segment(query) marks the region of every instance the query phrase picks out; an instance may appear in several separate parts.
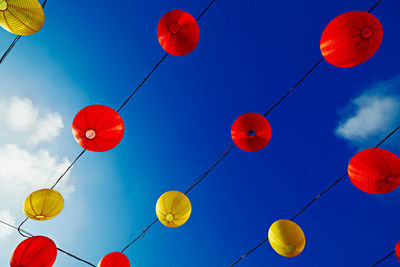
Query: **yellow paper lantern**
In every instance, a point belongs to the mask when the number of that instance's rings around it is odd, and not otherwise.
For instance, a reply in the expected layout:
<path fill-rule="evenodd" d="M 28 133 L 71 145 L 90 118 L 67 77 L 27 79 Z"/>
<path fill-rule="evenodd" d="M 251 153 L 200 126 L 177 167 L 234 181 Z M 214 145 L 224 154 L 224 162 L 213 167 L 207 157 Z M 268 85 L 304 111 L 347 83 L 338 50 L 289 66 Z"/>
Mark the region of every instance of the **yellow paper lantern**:
<path fill-rule="evenodd" d="M 156 207 L 156 213 L 158 218 L 160 222 L 166 226 L 171 228 L 175 228 L 180 226 L 184 224 L 189 218 L 191 214 L 191 205 L 190 201 L 185 194 L 178 191 L 169 191 L 160 196 L 157 202 Z"/>
<path fill-rule="evenodd" d="M 40 3 L 36 0 L 0 0 L 0 26 L 6 30 L 12 33 L 19 35 L 29 35 L 33 34 L 37 32 L 41 29 L 44 24 L 45 19 L 43 9 Z"/>
<path fill-rule="evenodd" d="M 30 194 L 26 199 L 24 203 L 23 210 L 27 217 L 34 220 L 41 221 L 49 220 L 55 217 L 63 210 L 64 204 L 64 199 L 61 194 L 57 191 L 52 189 L 41 189 Z"/>
<path fill-rule="evenodd" d="M 272 224 L 269 230 L 268 237 L 270 243 L 273 249 L 279 254 L 286 257 L 294 257 L 300 254 L 304 250 L 305 244 L 305 236 L 301 228 L 297 224 L 292 221 L 288 220 L 278 220 Z"/>

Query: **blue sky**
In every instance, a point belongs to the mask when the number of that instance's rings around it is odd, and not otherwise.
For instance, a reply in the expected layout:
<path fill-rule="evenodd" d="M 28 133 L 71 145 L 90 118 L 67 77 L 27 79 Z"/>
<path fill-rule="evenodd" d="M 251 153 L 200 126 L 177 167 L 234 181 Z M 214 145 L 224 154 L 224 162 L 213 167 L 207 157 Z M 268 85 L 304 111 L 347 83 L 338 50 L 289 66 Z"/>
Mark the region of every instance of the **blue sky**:
<path fill-rule="evenodd" d="M 201 33 L 198 49 L 186 57 L 169 57 L 121 113 L 126 129 L 124 139 L 115 149 L 104 153 L 87 153 L 77 164 L 59 189 L 67 196 L 63 214 L 48 222 L 28 222 L 24 227 L 32 233 L 49 236 L 61 247 L 96 264 L 107 253 L 120 250 L 155 218 L 155 204 L 160 194 L 170 190 L 185 190 L 197 176 L 210 167 L 231 142 L 230 128 L 236 117 L 247 112 L 264 112 L 320 58 L 319 39 L 324 28 L 336 15 L 353 10 L 368 10 L 375 1 L 339 0 L 329 4 L 323 1 L 235 1 L 218 0 L 199 22 Z M 309 201 L 346 171 L 349 160 L 357 151 L 372 146 L 397 125 L 399 117 L 400 71 L 398 60 L 398 13 L 400 2 L 393 0 L 384 0 L 374 13 L 383 25 L 384 35 L 382 44 L 376 55 L 361 66 L 349 69 L 336 68 L 325 62 L 280 106 L 268 116 L 272 129 L 272 141 L 263 151 L 250 153 L 235 149 L 213 173 L 189 195 L 193 208 L 191 219 L 181 228 L 169 229 L 158 223 L 139 241 L 126 252 L 133 266 L 164 267 L 228 266 L 266 237 L 269 226 L 276 220 L 290 218 Z M 23 219 L 22 202 L 27 194 L 56 180 L 56 175 L 82 150 L 72 137 L 71 124 L 74 116 L 82 108 L 91 104 L 105 104 L 116 109 L 164 54 L 156 38 L 157 23 L 163 14 L 174 9 L 181 9 L 197 16 L 209 2 L 201 0 L 193 1 L 134 1 L 116 4 L 101 0 L 75 3 L 49 0 L 45 9 L 46 23 L 39 34 L 22 38 L 0 69 L 2 80 L 0 94 L 1 122 L 4 127 L 1 134 L 0 216 L 18 223 Z M 306 234 L 306 248 L 300 256 L 290 259 L 281 257 L 266 243 L 242 262 L 242 266 L 369 266 L 391 251 L 400 237 L 398 206 L 400 189 L 382 196 L 369 195 L 360 191 L 345 179 L 296 220 Z M 12 251 L 22 239 L 17 233 L 0 228 L 0 265 L 7 265 Z M 400 156 L 399 137 L 395 136 L 382 146 Z M 60 254 L 55 266 L 86 266 Z M 0 50 L 5 51 L 14 35 L 0 31 Z M 397 259 L 393 256 L 381 266 L 398 266 Z M 357 121 L 368 118 L 368 114 L 379 114 L 365 125 Z M 27 119 L 21 126 L 12 118 Z M 358 126 L 365 127 L 361 137 L 357 132 Z"/>

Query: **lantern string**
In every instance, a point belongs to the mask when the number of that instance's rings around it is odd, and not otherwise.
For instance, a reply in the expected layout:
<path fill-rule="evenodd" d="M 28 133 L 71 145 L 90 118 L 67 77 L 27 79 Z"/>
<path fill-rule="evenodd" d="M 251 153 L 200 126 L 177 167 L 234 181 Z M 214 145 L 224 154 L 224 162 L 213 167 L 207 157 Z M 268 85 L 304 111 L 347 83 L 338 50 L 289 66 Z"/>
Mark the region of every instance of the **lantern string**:
<path fill-rule="evenodd" d="M 203 11 L 196 19 L 197 22 L 208 10 L 216 1 L 217 0 L 214 0 L 210 2 L 210 3 Z"/>
<path fill-rule="evenodd" d="M 264 115 L 264 117 L 265 117 L 282 102 L 290 93 L 306 79 L 318 66 L 323 60 L 324 59 L 322 56 L 322 58 L 318 60 L 308 72 L 297 82 L 286 92 L 286 94 L 277 101 Z"/>
<path fill-rule="evenodd" d="M 371 266 L 373 267 L 379 264 L 388 258 L 395 253 L 395 250 L 394 250 L 391 252 L 383 258 Z"/>
<path fill-rule="evenodd" d="M 30 237 L 25 235 L 24 236 L 23 231 L 21 231 L 21 228 L 23 225 L 28 219 L 28 217 L 26 217 L 21 223 L 18 227 L 17 229 L 20 235 L 26 238 Z"/>
<path fill-rule="evenodd" d="M 323 195 L 333 188 L 336 185 L 345 178 L 348 174 L 347 172 L 338 179 L 331 185 L 319 194 L 313 199 L 309 202 L 294 216 L 289 220 L 293 221 L 308 208 L 317 200 Z M 269 239 L 267 237 L 267 239 L 263 241 L 254 248 L 252 249 L 241 257 L 231 265 L 231 267 L 235 265 L 241 261 L 242 259 L 246 257 L 255 250 L 263 244 Z M 383 144 L 386 141 L 395 133 L 400 129 L 400 125 L 391 132 L 381 141 L 374 147 L 377 148 Z"/>
<path fill-rule="evenodd" d="M 60 248 L 57 248 L 57 250 L 77 260 L 85 263 L 91 266 L 96 267 L 95 265 L 75 255 Z M 20 233 L 22 232 L 28 236 L 25 237 L 33 237 L 34 235 L 25 230 L 21 229 L 20 228 L 20 227 L 13 226 L 13 225 L 2 220 L 0 220 L 0 224 L 1 223 L 9 227 L 19 231 Z"/>
<path fill-rule="evenodd" d="M 121 250 L 121 253 L 125 253 L 123 252 L 127 249 L 134 243 L 138 240 L 144 237 L 147 232 L 158 220 L 158 218 L 155 220 L 144 229 L 136 238 Z"/>
<path fill-rule="evenodd" d="M 0 59 L 0 65 L 2 64 L 8 55 L 22 36 L 20 35 L 19 35 L 15 37 L 13 41 L 10 45 L 6 50 Z M 45 0 L 42 4 L 42 8 L 44 8 L 46 4 L 47 0 Z"/>

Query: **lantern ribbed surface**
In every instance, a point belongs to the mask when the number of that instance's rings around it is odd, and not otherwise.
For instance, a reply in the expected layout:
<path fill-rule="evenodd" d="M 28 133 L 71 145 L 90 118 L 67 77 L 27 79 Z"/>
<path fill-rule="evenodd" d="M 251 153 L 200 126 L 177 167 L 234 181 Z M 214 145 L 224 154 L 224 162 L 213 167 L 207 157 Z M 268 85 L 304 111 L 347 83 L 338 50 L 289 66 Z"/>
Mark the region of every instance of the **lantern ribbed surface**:
<path fill-rule="evenodd" d="M 173 228 L 179 227 L 185 223 L 189 218 L 191 214 L 191 210 L 192 210 L 190 201 L 186 195 L 178 191 L 169 191 L 160 196 L 157 202 L 156 207 L 156 212 L 157 216 L 161 223 L 168 227 Z"/>
<path fill-rule="evenodd" d="M 60 214 L 63 209 L 64 205 L 64 199 L 61 194 L 57 191 L 52 189 L 42 189 L 32 193 L 25 199 L 23 207 L 24 212 L 27 217 L 34 220 L 41 221 L 49 220 L 55 217 Z"/>
<path fill-rule="evenodd" d="M 103 105 L 90 105 L 78 112 L 73 121 L 72 126 L 72 130 L 75 140 L 85 149 L 96 152 L 101 152 L 109 150 L 118 145 L 122 139 L 124 134 L 124 124 L 122 119 L 118 112 L 107 106 Z"/>
<path fill-rule="evenodd" d="M 55 263 L 57 256 L 57 248 L 54 242 L 50 239 L 46 237 L 42 236 L 35 236 L 25 240 L 18 245 L 13 254 L 11 258 L 10 265 L 12 267 L 51 267 Z"/>
<path fill-rule="evenodd" d="M 400 262 L 400 240 L 396 245 L 395 250 L 396 256 L 399 262 Z"/>
<path fill-rule="evenodd" d="M 165 51 L 170 54 L 177 56 L 184 56 L 192 52 L 196 47 L 199 41 L 200 35 L 200 30 L 198 24 L 196 20 L 193 16 L 186 12 L 181 10 L 174 10 L 165 14 L 161 19 L 158 25 L 157 32 L 158 39 L 160 44 Z"/>
<path fill-rule="evenodd" d="M 33 34 L 37 32 L 43 27 L 45 19 L 43 9 L 40 3 L 36 0 L 0 0 L 0 25 L 6 30 L 14 34 L 21 35 L 29 35 Z"/>
<path fill-rule="evenodd" d="M 286 257 L 294 257 L 300 254 L 304 250 L 305 244 L 305 236 L 301 228 L 295 223 L 289 220 L 278 220 L 272 224 L 269 230 L 268 234 L 268 238 L 271 245 L 274 250 L 279 254 Z"/>
<path fill-rule="evenodd" d="M 400 158 L 391 152 L 387 150 L 379 148 L 370 148 L 359 152 L 351 159 L 348 168 L 348 173 L 351 181 L 356 187 L 365 192 L 373 194 L 382 194 L 390 192 L 397 188 L 400 183 Z"/>
<path fill-rule="evenodd" d="M 256 113 L 247 113 L 238 117 L 233 124 L 231 130 L 231 135 L 234 142 L 239 148 L 245 151 L 252 152 L 258 151 L 264 148 L 270 141 L 272 132 L 271 127 L 268 121 L 265 117 L 260 114 Z"/>
<path fill-rule="evenodd" d="M 362 11 L 352 11 L 343 14 L 337 17 L 328 24 L 323 33 L 320 42 L 320 46 L 322 54 L 329 63 L 336 66 L 345 68 L 359 65 L 366 61 L 374 55 L 380 46 L 383 35 L 383 29 L 378 19 L 370 13 Z"/>
<path fill-rule="evenodd" d="M 115 252 L 114 252 L 107 255 L 101 260 L 97 266 L 98 267 L 129 267 L 131 266 L 128 258 L 123 253 Z"/>

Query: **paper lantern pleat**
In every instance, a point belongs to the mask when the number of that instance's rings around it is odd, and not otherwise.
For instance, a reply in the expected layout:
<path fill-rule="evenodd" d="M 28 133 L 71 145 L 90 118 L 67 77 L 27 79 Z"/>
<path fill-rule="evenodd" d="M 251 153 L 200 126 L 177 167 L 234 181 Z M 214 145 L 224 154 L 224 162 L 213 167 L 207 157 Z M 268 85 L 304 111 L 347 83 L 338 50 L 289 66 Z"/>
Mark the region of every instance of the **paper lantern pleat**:
<path fill-rule="evenodd" d="M 348 173 L 351 181 L 356 187 L 365 192 L 373 194 L 382 194 L 390 192 L 396 189 L 400 183 L 400 158 L 391 152 L 387 150 L 379 148 L 370 148 L 359 152 L 351 159 L 348 168 Z"/>
<path fill-rule="evenodd" d="M 173 228 L 179 227 L 185 223 L 189 219 L 191 214 L 191 210 L 192 210 L 190 201 L 185 194 L 178 191 L 169 191 L 160 196 L 157 202 L 156 207 L 156 212 L 157 216 L 161 223 L 168 227 Z"/>
<path fill-rule="evenodd" d="M 192 52 L 196 47 L 199 41 L 200 35 L 200 31 L 199 27 L 195 18 L 188 13 L 184 11 L 178 10 L 174 10 L 165 14 L 161 19 L 158 25 L 157 32 L 158 39 L 160 44 L 165 51 L 170 54 L 177 56 L 184 56 Z"/>
<path fill-rule="evenodd" d="M 231 130 L 231 135 L 234 142 L 239 148 L 245 151 L 252 152 L 258 151 L 264 148 L 270 141 L 272 132 L 271 127 L 267 119 L 263 116 L 257 113 L 247 113 L 238 117 L 233 124 Z"/>
<path fill-rule="evenodd" d="M 23 208 L 25 215 L 29 218 L 34 220 L 41 221 L 49 220 L 55 217 L 60 214 L 63 209 L 64 205 L 64 199 L 61 194 L 57 191 L 52 189 L 41 189 L 30 194 L 25 200 Z"/>
<path fill-rule="evenodd" d="M 269 230 L 268 234 L 268 238 L 271 245 L 274 250 L 279 254 L 285 257 L 294 257 L 300 254 L 304 250 L 305 244 L 305 236 L 301 228 L 297 224 L 292 221 L 288 220 L 278 220 L 272 224 Z"/>
<path fill-rule="evenodd" d="M 352 11 L 343 14 L 337 17 L 328 24 L 323 33 L 320 42 L 320 46 L 322 54 L 329 63 L 336 66 L 345 68 L 348 67 L 353 67 L 361 64 L 373 56 L 379 48 L 382 41 L 383 33 L 382 27 L 378 19 L 370 13 L 361 11 Z"/>
<path fill-rule="evenodd" d="M 124 134 L 124 124 L 122 118 L 116 111 L 109 107 L 102 105 L 90 105 L 78 112 L 73 121 L 72 129 L 75 140 L 85 149 L 96 152 L 101 152 L 109 150 L 118 145 L 122 139 Z"/>
<path fill-rule="evenodd" d="M 35 236 L 25 240 L 18 245 L 13 254 L 11 258 L 10 265 L 12 267 L 51 267 L 55 263 L 57 256 L 57 248 L 54 242 L 50 239 L 46 237 L 42 236 Z"/>
<path fill-rule="evenodd" d="M 113 252 L 105 256 L 99 263 L 97 267 L 130 267 L 130 263 L 128 258 L 122 253 L 117 252 Z"/>
<path fill-rule="evenodd" d="M 21 35 L 29 35 L 33 34 L 37 32 L 43 27 L 45 19 L 43 9 L 40 3 L 36 0 L 0 0 L 0 26 L 6 30 L 14 34 Z"/>

